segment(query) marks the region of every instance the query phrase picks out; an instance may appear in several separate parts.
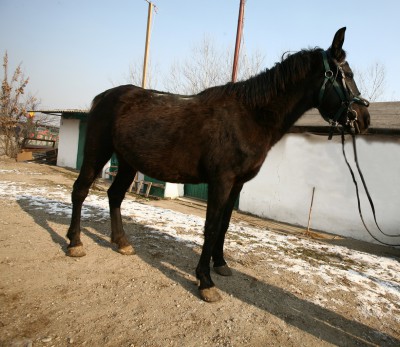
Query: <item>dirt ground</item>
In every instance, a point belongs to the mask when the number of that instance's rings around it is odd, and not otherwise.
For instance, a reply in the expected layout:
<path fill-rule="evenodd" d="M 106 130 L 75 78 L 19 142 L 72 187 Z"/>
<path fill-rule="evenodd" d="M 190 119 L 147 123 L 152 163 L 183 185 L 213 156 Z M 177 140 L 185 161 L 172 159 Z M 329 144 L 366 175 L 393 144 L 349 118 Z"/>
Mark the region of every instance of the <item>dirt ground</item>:
<path fill-rule="evenodd" d="M 394 309 L 374 316 L 374 308 L 362 309 L 362 300 L 352 291 L 332 291 L 326 301 L 318 302 L 320 294 L 326 284 L 318 277 L 308 282 L 303 281 L 302 275 L 281 267 L 278 272 L 269 260 L 272 255 L 265 251 L 243 254 L 229 251 L 228 259 L 234 273 L 232 277 L 221 277 L 214 273 L 213 278 L 223 297 L 221 302 L 210 304 L 203 302 L 199 297 L 194 274 L 201 247 L 190 247 L 171 238 L 154 238 L 148 226 L 125 217 L 125 229 L 134 246 L 136 255 L 122 257 L 109 242 L 109 223 L 101 220 L 84 221 L 82 238 L 88 255 L 82 258 L 70 258 L 65 255 L 67 244 L 66 233 L 69 223 L 68 217 L 51 214 L 36 208 L 25 199 L 4 198 L 0 195 L 0 346 L 234 346 L 400 346 L 400 302 L 384 294 Z M 38 164 L 19 163 L 3 158 L 0 162 L 0 181 L 27 184 L 45 189 L 60 186 L 70 190 L 77 173 L 70 170 Z M 371 252 L 378 262 L 388 257 L 400 259 L 400 250 L 354 242 L 347 244 L 342 239 L 341 244 L 349 250 Z M 201 215 L 205 212 L 188 204 L 171 201 L 147 201 L 130 195 L 130 198 L 141 202 Z M 319 266 L 317 260 L 309 258 L 310 267 L 317 274 Z M 100 189 L 92 192 L 104 197 L 105 193 Z M 354 286 L 342 278 L 343 286 Z M 330 242 L 329 238 L 310 242 Z M 241 219 L 236 212 L 235 219 Z"/>

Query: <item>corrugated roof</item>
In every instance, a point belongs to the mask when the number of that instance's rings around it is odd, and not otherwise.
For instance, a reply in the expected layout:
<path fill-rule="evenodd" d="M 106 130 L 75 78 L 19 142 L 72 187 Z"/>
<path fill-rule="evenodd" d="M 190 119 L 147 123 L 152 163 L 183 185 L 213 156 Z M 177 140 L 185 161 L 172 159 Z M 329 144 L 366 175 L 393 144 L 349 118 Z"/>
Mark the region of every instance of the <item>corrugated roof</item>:
<path fill-rule="evenodd" d="M 36 112 L 40 113 L 56 115 L 61 116 L 61 114 L 65 114 L 82 113 L 87 113 L 90 111 L 87 109 L 52 109 L 48 110 L 40 110 L 28 111 L 31 112 Z"/>

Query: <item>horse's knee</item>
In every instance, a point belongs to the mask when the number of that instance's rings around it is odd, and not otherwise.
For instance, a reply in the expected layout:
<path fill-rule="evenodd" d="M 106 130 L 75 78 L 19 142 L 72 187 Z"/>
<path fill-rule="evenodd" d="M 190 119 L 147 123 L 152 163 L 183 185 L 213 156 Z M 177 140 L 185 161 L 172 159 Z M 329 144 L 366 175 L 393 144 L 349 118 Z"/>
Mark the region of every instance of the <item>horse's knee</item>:
<path fill-rule="evenodd" d="M 110 206 L 113 207 L 120 207 L 123 200 L 125 196 L 125 191 L 122 191 L 112 186 L 108 189 L 107 193 L 109 201 Z"/>
<path fill-rule="evenodd" d="M 83 202 L 87 196 L 89 192 L 89 189 L 90 185 L 85 185 L 81 184 L 78 180 L 76 181 L 75 181 L 71 195 L 71 199 L 73 204 L 83 204 Z"/>

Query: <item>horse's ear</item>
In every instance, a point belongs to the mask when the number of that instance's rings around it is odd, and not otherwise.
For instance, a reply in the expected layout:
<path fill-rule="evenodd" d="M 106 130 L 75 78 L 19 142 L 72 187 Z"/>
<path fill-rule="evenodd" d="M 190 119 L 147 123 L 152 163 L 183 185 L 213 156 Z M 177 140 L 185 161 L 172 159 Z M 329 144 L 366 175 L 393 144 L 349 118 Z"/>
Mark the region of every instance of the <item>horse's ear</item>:
<path fill-rule="evenodd" d="M 334 37 L 331 47 L 331 51 L 332 57 L 338 61 L 341 61 L 345 56 L 345 54 L 342 48 L 344 42 L 346 27 L 343 27 L 337 31 Z"/>

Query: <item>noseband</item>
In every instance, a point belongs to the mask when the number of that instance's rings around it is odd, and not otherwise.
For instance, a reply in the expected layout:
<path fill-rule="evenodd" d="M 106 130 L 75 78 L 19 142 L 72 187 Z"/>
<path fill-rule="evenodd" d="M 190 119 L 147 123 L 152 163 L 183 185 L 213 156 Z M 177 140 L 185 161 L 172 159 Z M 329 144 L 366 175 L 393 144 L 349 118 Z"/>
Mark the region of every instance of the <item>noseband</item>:
<path fill-rule="evenodd" d="M 332 137 L 334 128 L 338 127 L 340 118 L 343 113 L 346 112 L 346 119 L 344 125 L 352 132 L 354 132 L 356 127 L 358 128 L 357 119 L 358 121 L 358 116 L 357 111 L 353 109 L 353 104 L 358 104 L 367 107 L 369 106 L 369 102 L 365 99 L 361 97 L 356 85 L 353 82 L 353 89 L 346 81 L 346 76 L 342 66 L 347 63 L 344 61 L 340 63 L 333 59 L 332 59 L 336 66 L 336 75 L 331 69 L 328 60 L 328 54 L 326 51 L 322 51 L 323 61 L 325 72 L 324 74 L 325 78 L 319 93 L 319 106 L 321 106 L 325 96 L 326 88 L 329 82 L 331 84 L 341 100 L 341 104 L 338 110 L 334 114 L 333 116 L 324 114 L 320 111 L 321 115 L 327 122 L 331 124 L 331 129 L 329 135 L 330 140 Z M 341 87 L 336 78 L 337 78 L 339 71 L 342 77 L 342 85 Z"/>

